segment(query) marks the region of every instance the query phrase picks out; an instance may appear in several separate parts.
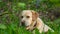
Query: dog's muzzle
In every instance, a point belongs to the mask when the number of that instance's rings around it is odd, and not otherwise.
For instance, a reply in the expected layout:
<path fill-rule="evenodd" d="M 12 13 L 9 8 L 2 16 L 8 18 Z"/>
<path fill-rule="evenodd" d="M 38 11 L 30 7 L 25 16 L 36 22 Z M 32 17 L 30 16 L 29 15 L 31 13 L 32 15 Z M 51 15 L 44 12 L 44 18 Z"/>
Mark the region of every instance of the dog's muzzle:
<path fill-rule="evenodd" d="M 20 23 L 22 24 L 20 25 L 25 26 L 25 22 L 24 21 Z"/>

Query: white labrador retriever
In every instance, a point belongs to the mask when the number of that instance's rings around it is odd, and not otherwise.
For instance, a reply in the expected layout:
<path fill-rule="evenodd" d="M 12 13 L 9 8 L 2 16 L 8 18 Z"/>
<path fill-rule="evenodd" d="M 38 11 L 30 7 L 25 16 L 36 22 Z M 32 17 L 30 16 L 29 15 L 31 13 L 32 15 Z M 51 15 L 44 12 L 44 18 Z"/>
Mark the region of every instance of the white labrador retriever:
<path fill-rule="evenodd" d="M 44 32 L 48 32 L 46 31 L 50 30 L 53 32 L 54 32 L 54 30 L 50 28 L 50 27 L 43 23 L 43 21 L 39 18 L 39 14 L 36 12 L 32 10 L 23 10 L 21 14 L 21 25 L 25 25 L 26 29 L 29 30 L 34 30 L 32 29 L 37 28 L 38 29 L 40 33 Z"/>

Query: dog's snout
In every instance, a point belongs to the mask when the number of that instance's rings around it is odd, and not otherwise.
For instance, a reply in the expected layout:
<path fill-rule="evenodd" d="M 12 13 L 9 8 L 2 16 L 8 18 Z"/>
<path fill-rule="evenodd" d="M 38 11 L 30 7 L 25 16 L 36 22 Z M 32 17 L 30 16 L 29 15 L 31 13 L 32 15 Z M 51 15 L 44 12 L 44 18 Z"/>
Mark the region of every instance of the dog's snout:
<path fill-rule="evenodd" d="M 24 22 L 26 21 L 22 21 L 21 23 L 23 27 L 25 24 Z"/>

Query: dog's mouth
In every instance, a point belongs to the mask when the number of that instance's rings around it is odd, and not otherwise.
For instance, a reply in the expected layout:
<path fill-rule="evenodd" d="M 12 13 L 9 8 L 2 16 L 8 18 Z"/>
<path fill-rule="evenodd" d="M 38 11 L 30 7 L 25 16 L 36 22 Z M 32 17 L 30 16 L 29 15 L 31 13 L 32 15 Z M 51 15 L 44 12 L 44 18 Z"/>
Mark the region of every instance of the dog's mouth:
<path fill-rule="evenodd" d="M 26 22 L 21 22 L 21 25 L 25 27 L 28 27 L 30 25 L 26 26 L 25 23 Z"/>
<path fill-rule="evenodd" d="M 25 24 L 23 23 L 20 24 L 23 26 L 25 26 Z"/>

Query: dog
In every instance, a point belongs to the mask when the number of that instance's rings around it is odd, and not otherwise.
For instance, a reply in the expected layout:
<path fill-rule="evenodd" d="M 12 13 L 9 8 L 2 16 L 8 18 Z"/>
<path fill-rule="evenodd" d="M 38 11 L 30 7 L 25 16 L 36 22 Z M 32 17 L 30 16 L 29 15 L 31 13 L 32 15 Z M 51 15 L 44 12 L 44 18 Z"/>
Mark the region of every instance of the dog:
<path fill-rule="evenodd" d="M 20 23 L 23 27 L 23 24 L 26 28 L 26 30 L 30 30 L 31 31 L 35 29 L 36 27 L 38 29 L 40 33 L 44 32 L 48 32 L 46 31 L 51 30 L 53 33 L 54 31 L 54 30 L 50 28 L 50 27 L 43 23 L 43 22 L 39 17 L 39 15 L 36 11 L 32 10 L 23 10 L 21 13 L 21 18 L 20 16 L 21 20 L 21 23 Z"/>

